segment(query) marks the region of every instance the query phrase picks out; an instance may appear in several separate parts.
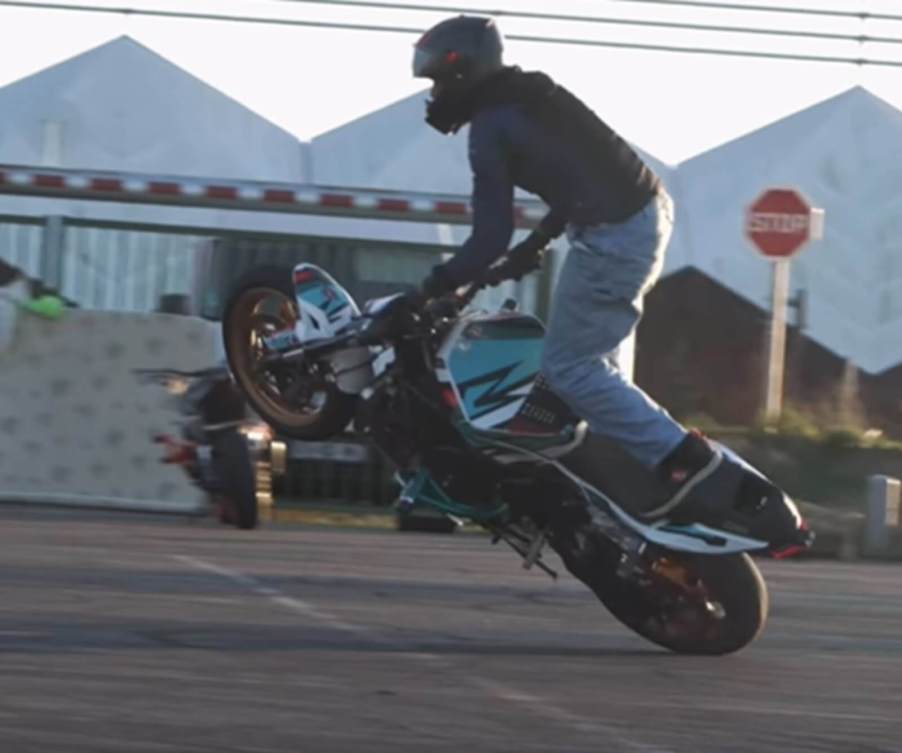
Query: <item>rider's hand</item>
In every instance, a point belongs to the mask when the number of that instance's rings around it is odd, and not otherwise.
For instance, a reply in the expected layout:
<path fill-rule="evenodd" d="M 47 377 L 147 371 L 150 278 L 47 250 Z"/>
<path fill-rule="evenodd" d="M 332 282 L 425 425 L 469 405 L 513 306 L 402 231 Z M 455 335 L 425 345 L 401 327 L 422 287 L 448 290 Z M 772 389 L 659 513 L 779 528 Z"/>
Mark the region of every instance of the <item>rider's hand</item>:
<path fill-rule="evenodd" d="M 405 293 L 404 297 L 411 309 L 418 312 L 425 312 L 433 314 L 437 310 L 442 308 L 441 304 L 448 305 L 454 304 L 455 285 L 448 277 L 446 270 L 442 264 L 434 267 L 417 289 Z M 437 309 L 435 304 L 439 304 Z"/>
<path fill-rule="evenodd" d="M 442 265 L 438 265 L 432 269 L 430 273 L 421 284 L 420 289 L 427 299 L 439 298 L 453 292 L 456 286 L 452 281 L 448 279 L 446 268 Z"/>
<path fill-rule="evenodd" d="M 402 294 L 402 298 L 407 307 L 414 312 L 419 312 L 423 310 L 430 298 L 428 294 L 421 286 L 408 291 Z"/>
<path fill-rule="evenodd" d="M 428 315 L 434 319 L 451 318 L 455 317 L 459 312 L 461 305 L 460 301 L 456 295 L 447 295 L 442 297 L 430 300 L 426 305 L 424 310 Z"/>

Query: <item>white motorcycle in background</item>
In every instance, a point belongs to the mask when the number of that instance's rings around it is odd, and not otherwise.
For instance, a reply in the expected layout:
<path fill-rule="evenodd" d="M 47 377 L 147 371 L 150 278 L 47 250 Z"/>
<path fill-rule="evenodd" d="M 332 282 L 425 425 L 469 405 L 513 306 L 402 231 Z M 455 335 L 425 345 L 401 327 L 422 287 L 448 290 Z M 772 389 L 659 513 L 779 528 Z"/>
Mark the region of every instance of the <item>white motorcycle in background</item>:
<path fill-rule="evenodd" d="M 153 438 L 165 448 L 160 462 L 180 466 L 193 482 L 208 495 L 209 501 L 221 522 L 242 529 L 254 529 L 258 523 L 257 485 L 255 475 L 255 459 L 268 451 L 272 433 L 268 425 L 249 419 L 246 401 L 224 366 L 194 371 L 163 369 L 140 370 L 136 372 L 140 379 L 162 385 L 173 398 L 182 417 L 180 436 L 160 435 Z"/>

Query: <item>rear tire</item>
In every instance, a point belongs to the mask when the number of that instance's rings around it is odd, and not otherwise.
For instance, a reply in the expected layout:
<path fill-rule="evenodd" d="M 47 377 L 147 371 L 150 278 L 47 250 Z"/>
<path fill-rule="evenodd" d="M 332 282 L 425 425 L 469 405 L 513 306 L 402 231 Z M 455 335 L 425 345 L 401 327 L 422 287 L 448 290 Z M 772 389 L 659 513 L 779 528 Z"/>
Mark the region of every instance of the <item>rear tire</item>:
<path fill-rule="evenodd" d="M 738 651 L 753 641 L 762 631 L 768 616 L 768 594 L 766 584 L 751 558 L 747 554 L 702 555 L 658 549 L 643 556 L 647 577 L 625 578 L 617 574 L 621 552 L 612 542 L 591 528 L 589 515 L 582 503 L 563 503 L 551 521 L 549 540 L 569 571 L 590 588 L 616 619 L 649 641 L 678 653 L 701 655 L 721 655 Z"/>
<path fill-rule="evenodd" d="M 696 620 L 698 628 L 685 633 L 672 625 L 667 614 L 650 609 L 648 595 L 638 586 L 621 580 L 622 587 L 608 589 L 596 595 L 618 620 L 648 640 L 678 653 L 701 655 L 722 655 L 738 651 L 754 641 L 762 632 L 768 616 L 769 600 L 766 585 L 757 567 L 747 554 L 739 554 L 720 556 L 668 552 L 667 557 L 694 574 L 704 586 L 709 600 L 724 614 L 718 618 L 711 617 L 707 626 Z"/>
<path fill-rule="evenodd" d="M 254 360 L 254 343 L 261 326 L 283 328 L 292 327 L 298 316 L 290 268 L 260 267 L 251 270 L 238 280 L 226 303 L 222 319 L 224 347 L 231 372 L 254 411 L 280 435 L 303 440 L 315 440 L 329 438 L 342 432 L 353 417 L 356 405 L 356 396 L 341 392 L 333 383 L 325 383 L 316 387 L 323 396 L 322 404 L 313 412 L 305 412 L 304 407 L 288 404 L 262 389 Z M 281 302 L 277 312 L 264 312 L 256 310 L 268 297 Z"/>
<path fill-rule="evenodd" d="M 213 440 L 213 453 L 217 474 L 221 481 L 222 495 L 227 499 L 226 503 L 230 508 L 232 522 L 240 529 L 249 530 L 255 528 L 258 522 L 258 511 L 254 465 L 248 445 L 244 435 L 237 431 L 226 431 Z"/>

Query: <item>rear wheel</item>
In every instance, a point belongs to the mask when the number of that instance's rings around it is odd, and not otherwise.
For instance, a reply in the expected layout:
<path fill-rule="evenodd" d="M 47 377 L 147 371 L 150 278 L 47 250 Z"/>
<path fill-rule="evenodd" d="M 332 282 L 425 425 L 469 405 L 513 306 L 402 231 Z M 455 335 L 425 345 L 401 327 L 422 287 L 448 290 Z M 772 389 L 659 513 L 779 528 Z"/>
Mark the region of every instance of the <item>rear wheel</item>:
<path fill-rule="evenodd" d="M 649 546 L 637 562 L 638 568 L 628 576 L 619 575 L 620 552 L 613 543 L 589 527 L 585 509 L 575 505 L 562 507 L 563 514 L 553 522 L 550 541 L 570 572 L 589 587 L 615 618 L 646 639 L 678 653 L 706 655 L 720 655 L 738 651 L 753 641 L 763 629 L 768 615 L 768 592 L 762 576 L 749 556 L 745 554 L 714 556 L 671 551 Z"/>
<path fill-rule="evenodd" d="M 224 344 L 231 371 L 253 409 L 280 434 L 294 438 L 308 440 L 327 438 L 341 432 L 352 418 L 356 401 L 355 396 L 341 392 L 330 378 L 330 367 L 326 362 L 263 365 L 263 359 L 269 352 L 264 342 L 264 337 L 293 328 L 299 314 L 291 283 L 292 273 L 287 268 L 261 267 L 251 271 L 239 280 L 226 304 L 222 320 Z"/>
<path fill-rule="evenodd" d="M 762 631 L 768 615 L 768 592 L 759 571 L 747 554 L 719 556 L 666 552 L 649 563 L 650 573 L 649 581 L 641 585 L 622 581 L 620 585 L 597 592 L 599 598 L 617 619 L 650 641 L 679 653 L 711 655 L 720 655 L 738 651 L 753 641 Z"/>
<path fill-rule="evenodd" d="M 244 435 L 237 431 L 225 431 L 213 440 L 213 454 L 217 475 L 221 483 L 221 491 L 226 509 L 224 514 L 220 512 L 220 521 L 232 523 L 240 529 L 252 529 L 257 526 L 258 512 L 254 466 L 250 451 Z"/>

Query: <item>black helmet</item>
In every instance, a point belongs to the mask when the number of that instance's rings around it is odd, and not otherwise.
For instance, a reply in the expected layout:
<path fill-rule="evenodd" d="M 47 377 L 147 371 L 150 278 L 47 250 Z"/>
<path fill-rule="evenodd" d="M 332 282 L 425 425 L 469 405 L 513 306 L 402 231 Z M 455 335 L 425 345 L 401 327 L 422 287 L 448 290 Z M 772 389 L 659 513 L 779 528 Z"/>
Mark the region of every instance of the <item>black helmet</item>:
<path fill-rule="evenodd" d="M 503 43 L 501 34 L 492 18 L 473 16 L 460 16 L 441 22 L 425 33 L 416 44 L 413 61 L 413 73 L 415 77 L 431 78 L 434 83 L 426 121 L 444 133 L 455 131 L 468 121 L 471 115 L 468 105 L 469 96 L 476 85 L 484 79 L 503 69 L 502 55 Z"/>

